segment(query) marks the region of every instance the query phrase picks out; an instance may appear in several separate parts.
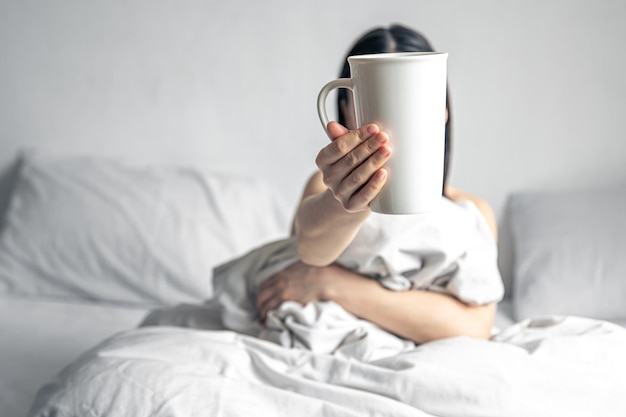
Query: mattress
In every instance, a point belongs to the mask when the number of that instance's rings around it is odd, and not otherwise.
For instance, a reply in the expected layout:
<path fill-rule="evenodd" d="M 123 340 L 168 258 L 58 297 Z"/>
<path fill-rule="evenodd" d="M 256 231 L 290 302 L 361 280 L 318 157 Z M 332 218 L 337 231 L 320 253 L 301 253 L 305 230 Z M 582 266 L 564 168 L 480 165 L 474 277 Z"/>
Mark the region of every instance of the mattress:
<path fill-rule="evenodd" d="M 135 327 L 146 314 L 146 310 L 84 304 L 73 304 L 48 301 L 0 298 L 0 408 L 2 417 L 22 417 L 26 415 L 37 390 L 82 353 L 107 337 L 120 331 Z"/>

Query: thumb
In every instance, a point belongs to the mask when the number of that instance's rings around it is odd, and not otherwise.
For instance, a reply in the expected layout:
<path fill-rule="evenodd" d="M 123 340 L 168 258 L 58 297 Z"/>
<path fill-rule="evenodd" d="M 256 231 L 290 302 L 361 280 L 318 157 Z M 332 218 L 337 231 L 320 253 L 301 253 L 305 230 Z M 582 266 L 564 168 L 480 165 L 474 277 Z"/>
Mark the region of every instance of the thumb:
<path fill-rule="evenodd" d="M 327 128 L 327 132 L 332 142 L 333 141 L 343 135 L 344 135 L 350 131 L 348 129 L 337 122 L 333 121 L 332 121 L 328 123 Z"/>

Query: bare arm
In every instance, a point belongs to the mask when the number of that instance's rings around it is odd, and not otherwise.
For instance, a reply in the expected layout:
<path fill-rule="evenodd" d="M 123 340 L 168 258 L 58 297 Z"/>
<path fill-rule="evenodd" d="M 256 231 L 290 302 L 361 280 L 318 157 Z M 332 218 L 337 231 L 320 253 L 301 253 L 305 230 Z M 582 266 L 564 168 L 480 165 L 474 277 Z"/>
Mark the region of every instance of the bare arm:
<path fill-rule="evenodd" d="M 329 287 L 328 299 L 336 302 L 348 311 L 359 317 L 370 321 L 394 333 L 419 343 L 455 336 L 466 336 L 478 338 L 489 338 L 495 313 L 495 305 L 469 306 L 450 296 L 438 293 L 418 290 L 402 291 L 394 291 L 384 288 L 376 281 L 349 275 L 336 281 L 336 285 Z M 350 271 L 335 271 L 336 274 L 350 274 Z"/>
<path fill-rule="evenodd" d="M 370 213 L 364 211 L 353 213 L 346 212 L 322 181 L 320 172 L 316 172 L 310 179 L 300 204 L 294 221 L 293 232 L 298 238 L 298 251 L 303 262 L 313 265 L 321 266 L 330 264 L 337 258 L 353 239 L 359 228 Z"/>
<path fill-rule="evenodd" d="M 317 266 L 329 265 L 336 260 L 352 240 L 362 224 L 370 214 L 369 203 L 379 192 L 386 180 L 386 171 L 381 168 L 388 158 L 391 151 L 386 145 L 388 137 L 374 125 L 368 125 L 354 131 L 349 131 L 335 122 L 330 122 L 328 129 L 332 142 L 320 151 L 315 162 L 321 170 L 313 175 L 306 186 L 293 223 L 292 232 L 296 237 L 299 255 L 304 263 Z"/>
<path fill-rule="evenodd" d="M 270 310 L 276 308 L 284 301 L 291 300 L 305 304 L 311 301 L 334 301 L 348 311 L 359 317 L 372 322 L 389 331 L 402 337 L 421 343 L 454 336 L 465 336 L 477 338 L 489 338 L 495 314 L 495 304 L 480 306 L 470 306 L 448 295 L 419 290 L 401 291 L 388 290 L 375 281 L 338 266 L 316 267 L 298 262 L 265 282 L 261 287 L 257 301 L 257 307 L 263 321 Z"/>

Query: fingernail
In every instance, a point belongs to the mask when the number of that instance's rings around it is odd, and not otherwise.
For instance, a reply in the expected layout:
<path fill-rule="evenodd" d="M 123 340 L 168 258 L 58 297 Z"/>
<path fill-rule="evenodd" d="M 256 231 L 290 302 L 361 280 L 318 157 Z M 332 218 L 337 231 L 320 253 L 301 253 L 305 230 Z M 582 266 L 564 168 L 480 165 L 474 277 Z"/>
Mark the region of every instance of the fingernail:
<path fill-rule="evenodd" d="M 378 132 L 378 127 L 376 125 L 372 124 L 367 127 L 367 132 L 372 135 Z"/>

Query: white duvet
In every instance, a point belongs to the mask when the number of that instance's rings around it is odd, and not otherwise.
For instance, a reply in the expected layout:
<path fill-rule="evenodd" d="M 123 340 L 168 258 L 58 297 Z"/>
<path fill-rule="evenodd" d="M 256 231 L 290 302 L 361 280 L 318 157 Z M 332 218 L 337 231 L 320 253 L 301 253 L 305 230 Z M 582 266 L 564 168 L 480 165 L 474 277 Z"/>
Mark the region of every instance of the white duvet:
<path fill-rule="evenodd" d="M 118 334 L 86 353 L 40 390 L 29 416 L 33 417 L 112 416 L 234 416 L 500 416 L 626 416 L 626 329 L 606 322 L 576 317 L 546 317 L 522 322 L 500 332 L 489 341 L 460 337 L 416 345 L 353 316 L 331 301 L 302 305 L 288 301 L 270 313 L 267 326 L 260 326 L 253 306 L 259 282 L 298 259 L 292 240 L 287 239 L 264 246 L 215 270 L 215 298 L 201 306 L 185 306 L 153 313 L 144 322 L 144 327 Z M 446 202 L 442 209 L 457 213 L 412 222 L 402 217 L 388 217 L 393 225 L 368 224 L 338 261 L 392 288 L 416 288 L 447 293 L 470 303 L 494 302 L 501 296 L 502 286 L 495 262 L 496 255 L 491 234 L 474 207 Z M 376 231 L 391 231 L 387 236 Z"/>
<path fill-rule="evenodd" d="M 490 341 L 460 337 L 424 344 L 406 352 L 370 362 L 302 349 L 286 348 L 271 342 L 229 331 L 202 330 L 177 327 L 145 327 L 118 334 L 88 352 L 40 391 L 30 415 L 42 417 L 97 416 L 177 416 L 431 416 L 525 416 L 626 416 L 626 329 L 608 323 L 573 317 L 553 317 L 520 323 L 506 330 Z"/>

